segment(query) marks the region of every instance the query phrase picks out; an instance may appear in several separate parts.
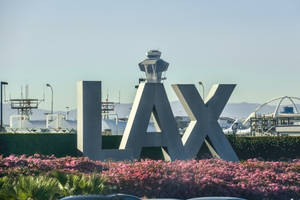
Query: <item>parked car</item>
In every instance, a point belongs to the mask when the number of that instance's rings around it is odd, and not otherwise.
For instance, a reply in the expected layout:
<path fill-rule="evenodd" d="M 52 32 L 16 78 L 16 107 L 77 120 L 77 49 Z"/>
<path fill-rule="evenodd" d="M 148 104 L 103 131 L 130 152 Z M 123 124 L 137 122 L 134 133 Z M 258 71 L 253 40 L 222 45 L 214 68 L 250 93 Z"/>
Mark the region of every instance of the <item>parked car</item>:
<path fill-rule="evenodd" d="M 60 200 L 141 200 L 141 198 L 135 196 L 123 194 L 112 194 L 110 195 L 81 195 L 65 197 Z M 232 197 L 196 197 L 198 198 L 193 198 L 187 200 L 245 200 L 247 199 Z M 151 200 L 179 200 L 181 199 L 163 198 L 157 198 L 153 199 L 148 199 Z"/>
<path fill-rule="evenodd" d="M 123 194 L 112 194 L 110 195 L 105 195 L 107 196 L 101 195 L 80 195 L 65 197 L 60 200 L 139 200 L 141 199 L 135 196 Z"/>
<path fill-rule="evenodd" d="M 187 200 L 245 200 L 247 199 L 232 197 L 199 197 L 197 198 L 192 198 Z"/>

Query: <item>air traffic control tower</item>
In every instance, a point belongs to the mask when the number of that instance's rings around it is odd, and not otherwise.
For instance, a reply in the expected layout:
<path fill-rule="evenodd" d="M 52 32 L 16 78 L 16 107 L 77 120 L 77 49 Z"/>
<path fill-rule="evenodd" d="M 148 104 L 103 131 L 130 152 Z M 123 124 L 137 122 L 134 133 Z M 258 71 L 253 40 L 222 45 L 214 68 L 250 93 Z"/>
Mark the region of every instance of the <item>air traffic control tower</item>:
<path fill-rule="evenodd" d="M 143 61 L 140 64 L 139 62 L 139 67 L 141 71 L 145 72 L 146 76 L 146 81 L 150 83 L 160 83 L 161 81 L 167 79 L 164 77 L 162 77 L 163 73 L 167 71 L 169 64 L 160 58 L 161 54 L 161 52 L 157 50 L 151 50 L 146 53 L 146 54 L 148 58 Z"/>

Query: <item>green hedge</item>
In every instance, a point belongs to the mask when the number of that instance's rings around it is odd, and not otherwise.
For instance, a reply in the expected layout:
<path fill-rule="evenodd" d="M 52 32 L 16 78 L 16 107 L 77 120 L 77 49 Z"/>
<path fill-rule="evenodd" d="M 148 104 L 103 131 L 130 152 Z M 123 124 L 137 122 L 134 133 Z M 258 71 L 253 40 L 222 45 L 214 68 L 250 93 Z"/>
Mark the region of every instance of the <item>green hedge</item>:
<path fill-rule="evenodd" d="M 45 155 L 51 155 L 53 154 L 58 157 L 68 156 L 76 156 L 78 155 L 76 147 L 76 134 L 55 134 L 49 133 L 37 134 L 31 133 L 33 134 L 0 134 L 0 154 L 7 156 L 11 154 L 19 155 L 23 154 L 30 155 L 37 153 Z"/>
<path fill-rule="evenodd" d="M 237 154 L 239 159 L 243 160 L 251 158 L 261 158 L 265 160 L 279 160 L 296 159 L 300 159 L 300 137 L 284 136 L 280 136 L 248 137 L 236 137 L 229 136 L 228 138 Z"/>
<path fill-rule="evenodd" d="M 0 134 L 0 154 L 7 156 L 11 154 L 19 155 L 22 154 L 31 155 L 35 153 L 51 155 L 53 153 L 56 157 L 71 156 L 81 156 L 76 147 L 76 134 L 54 134 L 50 133 L 46 134 Z M 228 138 L 241 161 L 251 158 L 261 158 L 265 160 L 279 160 L 300 158 L 300 137 L 289 137 L 285 136 L 279 137 L 235 137 L 229 136 Z M 111 149 L 118 148 L 122 137 L 120 136 L 102 136 L 102 145 L 104 149 Z M 142 149 L 141 157 L 143 158 L 162 159 L 161 147 L 147 147 Z M 204 145 L 199 152 L 199 157 L 202 158 L 208 155 L 208 150 Z"/>

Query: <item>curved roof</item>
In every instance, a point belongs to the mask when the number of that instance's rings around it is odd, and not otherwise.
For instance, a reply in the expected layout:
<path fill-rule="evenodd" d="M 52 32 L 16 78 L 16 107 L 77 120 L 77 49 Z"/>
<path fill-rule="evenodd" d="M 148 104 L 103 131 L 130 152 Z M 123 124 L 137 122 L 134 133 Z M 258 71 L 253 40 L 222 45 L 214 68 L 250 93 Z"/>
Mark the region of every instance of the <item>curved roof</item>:
<path fill-rule="evenodd" d="M 293 114 L 300 114 L 298 109 L 295 103 L 295 100 L 300 100 L 300 98 L 298 97 L 285 96 L 281 96 L 281 97 L 274 98 L 262 104 L 256 108 L 254 112 L 251 113 L 245 121 L 244 123 L 247 123 L 250 119 L 251 118 L 256 116 L 257 112 L 261 110 L 262 108 L 271 103 L 279 100 L 279 102 L 277 104 L 276 108 L 273 113 L 270 114 L 274 117 L 278 117 L 281 113 L 280 114 L 279 109 L 283 101 L 286 100 L 290 101 L 290 102 L 295 110 L 296 112 Z"/>

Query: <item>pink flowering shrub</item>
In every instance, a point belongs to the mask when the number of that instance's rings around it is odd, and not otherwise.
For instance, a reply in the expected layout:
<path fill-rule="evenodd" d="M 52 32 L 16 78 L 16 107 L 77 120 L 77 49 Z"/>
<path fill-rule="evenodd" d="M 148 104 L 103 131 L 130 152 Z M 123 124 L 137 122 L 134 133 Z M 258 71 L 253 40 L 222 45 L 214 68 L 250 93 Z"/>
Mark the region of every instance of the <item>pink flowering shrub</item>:
<path fill-rule="evenodd" d="M 203 196 L 215 196 L 217 195 L 243 197 L 250 199 L 289 199 L 293 197 L 300 197 L 300 160 L 295 160 L 291 162 L 264 162 L 255 160 L 255 159 L 240 163 L 227 162 L 222 160 L 212 159 L 201 160 L 166 162 L 161 161 L 145 160 L 140 162 L 128 163 L 111 163 L 108 171 L 102 172 L 108 177 L 111 184 L 117 185 L 120 192 L 130 192 L 140 196 L 144 195 L 152 197 L 166 197 L 187 198 Z"/>
<path fill-rule="evenodd" d="M 91 161 L 86 157 L 69 157 L 57 158 L 53 156 L 43 156 L 38 154 L 34 154 L 33 156 L 26 157 L 25 155 L 19 156 L 10 155 L 9 157 L 4 158 L 0 159 L 0 176 L 2 173 L 2 176 L 6 174 L 17 172 L 21 172 L 31 174 L 39 173 L 44 172 L 48 172 L 52 170 L 59 170 L 72 173 L 87 173 L 96 172 L 94 173 L 101 172 L 106 165 L 107 167 L 107 163 L 99 161 Z"/>
<path fill-rule="evenodd" d="M 14 175 L 20 173 L 31 175 L 37 175 L 43 173 L 48 173 L 54 170 L 61 171 L 68 173 L 76 173 L 85 174 L 100 173 L 105 179 L 111 193 L 119 192 L 141 196 L 153 197 L 184 198 L 207 196 L 228 196 L 243 197 L 250 200 L 260 199 L 278 199 L 282 200 L 294 198 L 295 199 L 300 198 L 300 161 L 299 159 L 288 162 L 266 162 L 253 159 L 238 163 L 228 162 L 222 160 L 214 159 L 182 161 L 166 162 L 162 161 L 146 160 L 130 162 L 109 162 L 91 161 L 83 157 L 72 157 L 56 158 L 53 156 L 45 156 L 35 155 L 30 157 L 22 156 L 11 156 L 0 159 L 0 176 Z"/>

